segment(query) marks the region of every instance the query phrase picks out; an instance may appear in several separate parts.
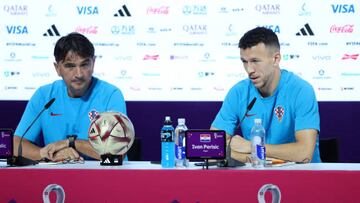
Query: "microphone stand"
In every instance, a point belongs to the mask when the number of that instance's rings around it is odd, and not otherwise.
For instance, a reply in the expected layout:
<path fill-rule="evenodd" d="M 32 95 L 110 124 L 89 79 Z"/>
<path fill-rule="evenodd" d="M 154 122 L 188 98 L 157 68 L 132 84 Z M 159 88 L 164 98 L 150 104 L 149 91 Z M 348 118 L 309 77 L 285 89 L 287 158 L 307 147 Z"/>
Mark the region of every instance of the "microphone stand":
<path fill-rule="evenodd" d="M 229 143 L 226 150 L 226 160 L 225 158 L 226 166 L 228 167 L 232 167 L 245 166 L 245 163 L 244 163 L 232 158 L 231 155 L 231 146 L 230 146 L 232 139 L 232 137 L 230 137 Z"/>
<path fill-rule="evenodd" d="M 50 100 L 38 114 L 32 122 L 25 131 L 21 138 L 19 142 L 18 151 L 18 156 L 14 156 L 11 158 L 7 159 L 7 164 L 11 166 L 25 166 L 34 165 L 38 164 L 38 161 L 32 160 L 28 158 L 22 156 L 22 142 L 24 137 L 29 130 L 35 122 L 45 110 L 46 110 L 54 103 L 55 99 L 56 98 L 54 98 Z"/>

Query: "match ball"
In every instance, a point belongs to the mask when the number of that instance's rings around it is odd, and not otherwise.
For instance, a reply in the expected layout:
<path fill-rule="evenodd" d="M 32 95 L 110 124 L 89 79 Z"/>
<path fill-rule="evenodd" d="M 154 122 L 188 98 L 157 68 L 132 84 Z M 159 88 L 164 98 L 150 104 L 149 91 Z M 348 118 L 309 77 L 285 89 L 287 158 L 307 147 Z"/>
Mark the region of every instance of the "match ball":
<path fill-rule="evenodd" d="M 117 112 L 102 112 L 93 119 L 90 125 L 88 133 L 89 140 L 93 148 L 101 155 L 109 154 L 114 155 L 124 155 L 129 150 L 133 143 L 135 138 L 135 134 L 133 125 L 129 118 L 125 115 L 121 113 Z"/>

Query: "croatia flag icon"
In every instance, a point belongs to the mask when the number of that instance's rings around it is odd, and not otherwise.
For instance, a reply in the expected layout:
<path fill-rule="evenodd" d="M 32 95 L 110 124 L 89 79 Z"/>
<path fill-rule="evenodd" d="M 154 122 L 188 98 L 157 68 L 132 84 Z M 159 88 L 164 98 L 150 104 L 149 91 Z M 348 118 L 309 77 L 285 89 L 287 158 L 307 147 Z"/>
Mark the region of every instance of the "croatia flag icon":
<path fill-rule="evenodd" d="M 200 142 L 211 142 L 211 135 L 209 134 L 200 134 Z"/>

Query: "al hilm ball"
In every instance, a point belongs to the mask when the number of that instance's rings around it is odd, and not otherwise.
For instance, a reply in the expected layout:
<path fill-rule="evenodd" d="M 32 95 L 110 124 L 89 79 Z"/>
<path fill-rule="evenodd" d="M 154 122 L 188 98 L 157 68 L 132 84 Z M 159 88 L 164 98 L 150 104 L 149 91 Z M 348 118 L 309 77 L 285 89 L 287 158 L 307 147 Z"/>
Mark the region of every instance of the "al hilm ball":
<path fill-rule="evenodd" d="M 101 155 L 109 154 L 114 155 L 124 155 L 129 150 L 133 143 L 135 138 L 135 134 L 133 125 L 129 118 L 125 115 L 121 113 L 117 112 L 102 112 L 97 116 L 93 119 L 90 125 L 88 133 L 89 140 L 94 149 Z"/>

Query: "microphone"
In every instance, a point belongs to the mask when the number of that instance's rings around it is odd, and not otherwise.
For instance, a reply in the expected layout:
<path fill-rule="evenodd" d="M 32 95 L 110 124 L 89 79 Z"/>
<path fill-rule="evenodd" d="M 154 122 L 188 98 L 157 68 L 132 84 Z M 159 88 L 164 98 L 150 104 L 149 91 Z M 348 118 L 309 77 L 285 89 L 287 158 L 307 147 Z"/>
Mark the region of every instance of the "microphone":
<path fill-rule="evenodd" d="M 255 103 L 257 98 L 255 97 L 254 97 L 247 107 L 246 111 L 240 122 L 241 124 L 245 118 L 247 114 L 253 107 Z"/>
<path fill-rule="evenodd" d="M 35 161 L 22 156 L 22 142 L 24 137 L 28 131 L 33 125 L 44 111 L 46 110 L 54 103 L 55 99 L 56 98 L 52 98 L 50 101 L 45 104 L 44 108 L 40 111 L 32 122 L 25 131 L 21 138 L 19 142 L 18 151 L 18 157 L 14 156 L 6 161 L 11 166 L 25 166 L 38 164 L 38 161 Z"/>

